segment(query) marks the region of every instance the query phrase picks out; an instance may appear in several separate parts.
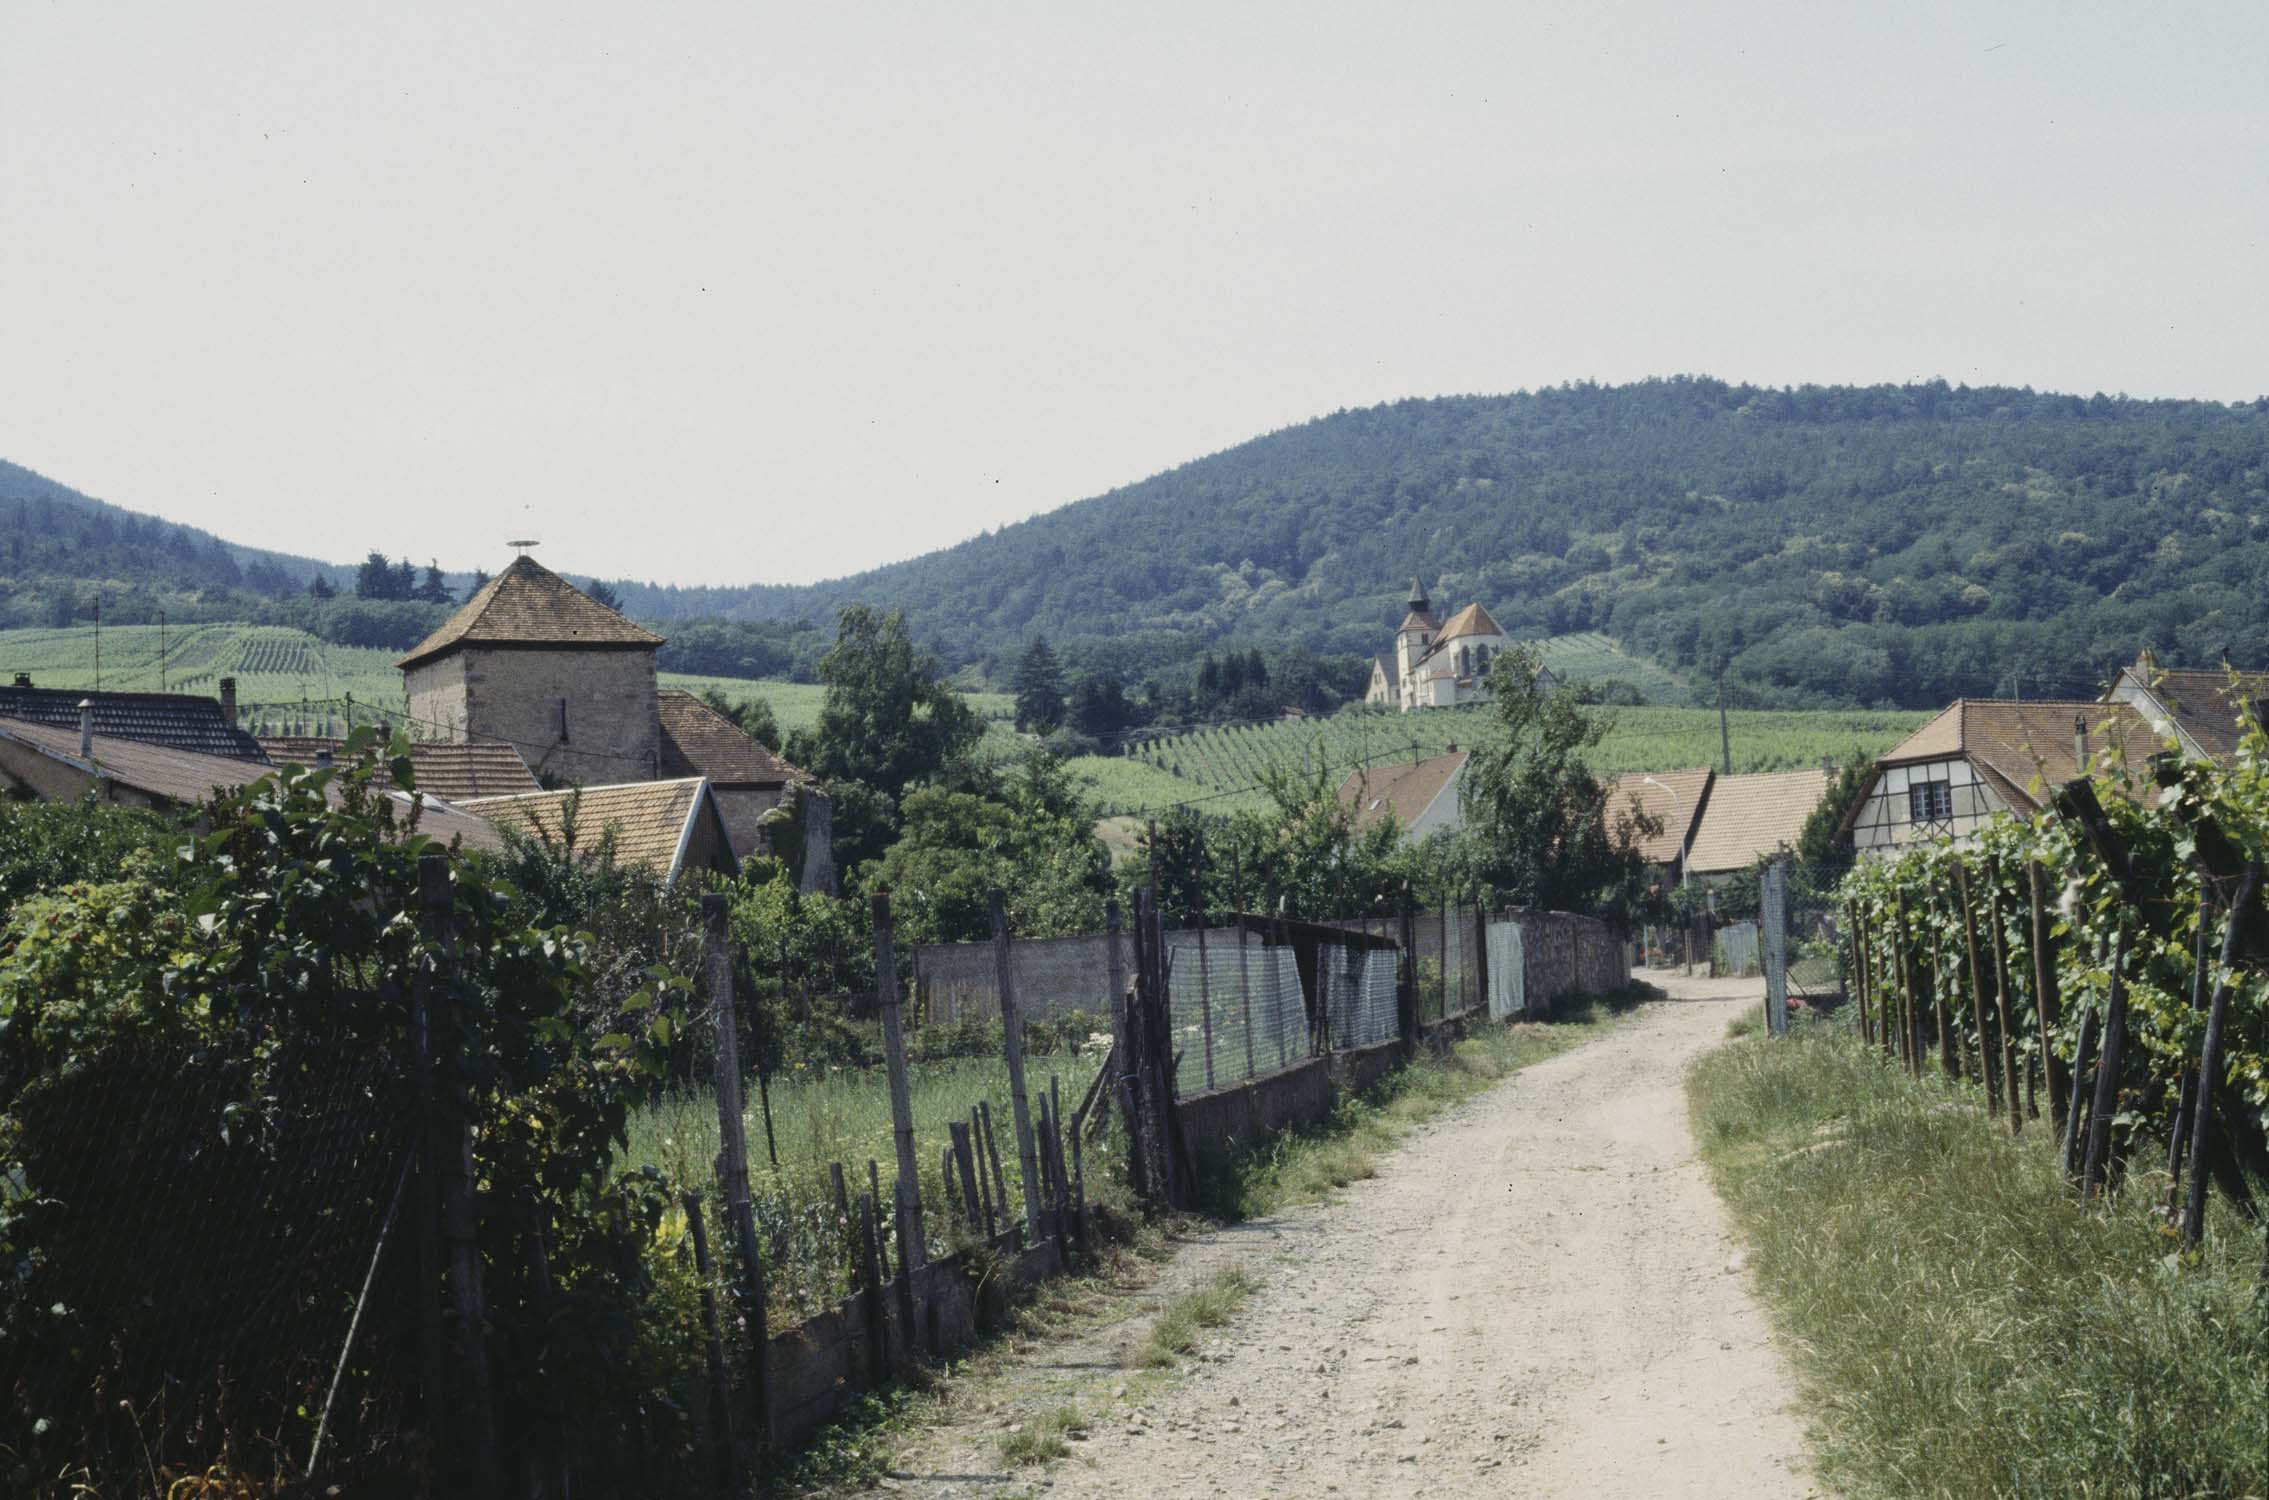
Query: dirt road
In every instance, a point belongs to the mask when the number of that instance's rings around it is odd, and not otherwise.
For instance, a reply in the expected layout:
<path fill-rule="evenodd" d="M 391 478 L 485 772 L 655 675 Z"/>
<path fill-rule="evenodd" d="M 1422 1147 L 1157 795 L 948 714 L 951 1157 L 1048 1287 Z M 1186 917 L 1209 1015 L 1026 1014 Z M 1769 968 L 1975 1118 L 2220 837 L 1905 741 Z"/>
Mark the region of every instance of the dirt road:
<path fill-rule="evenodd" d="M 1149 1388 L 1113 1370 L 1116 1353 L 1142 1336 L 1143 1319 L 1120 1323 L 1085 1341 L 1039 1347 L 993 1381 L 959 1417 L 913 1441 L 887 1488 L 941 1499 L 1037 1490 L 1054 1495 L 1438 1497 L 1445 1493 L 1551 1497 L 1792 1497 L 1810 1495 L 1785 1378 L 1688 1131 L 1680 1078 L 1689 1059 L 1719 1041 L 1748 984 L 1672 981 L 1683 1003 L 1652 1004 L 1603 1039 L 1520 1072 L 1420 1131 L 1338 1202 L 1211 1234 L 1182 1251 L 1156 1291 L 1160 1299 L 1230 1263 L 1244 1267 L 1262 1287 L 1177 1379 Z M 1007 1425 L 1069 1400 L 1091 1416 L 1071 1456 L 1042 1471 L 1004 1471 L 996 1443 Z"/>

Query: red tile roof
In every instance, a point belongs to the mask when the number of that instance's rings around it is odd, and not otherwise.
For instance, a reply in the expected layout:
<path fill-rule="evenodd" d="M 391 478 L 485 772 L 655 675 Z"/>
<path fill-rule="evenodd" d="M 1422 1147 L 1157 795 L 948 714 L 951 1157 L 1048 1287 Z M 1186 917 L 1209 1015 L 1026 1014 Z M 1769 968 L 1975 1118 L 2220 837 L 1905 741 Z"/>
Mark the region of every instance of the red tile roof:
<path fill-rule="evenodd" d="M 448 802 L 461 802 L 475 797 L 516 794 L 543 789 L 516 747 L 504 742 L 459 743 L 418 741 L 409 748 L 417 788 Z M 345 743 L 342 739 L 307 736 L 263 736 L 259 742 L 272 762 L 313 765 L 320 753 L 327 751 L 336 756 Z"/>
<path fill-rule="evenodd" d="M 475 594 L 438 629 L 396 663 L 404 671 L 465 645 L 540 645 L 615 648 L 659 648 L 665 638 L 640 627 L 590 597 L 524 554 Z"/>
<path fill-rule="evenodd" d="M 656 693 L 663 772 L 669 776 L 704 776 L 719 787 L 775 786 L 810 780 L 809 776 L 780 758 L 691 691 L 664 688 Z"/>
<path fill-rule="evenodd" d="M 2165 747 L 2162 737 L 2130 705 L 2082 700 L 2008 700 L 1960 699 L 1877 760 L 1879 766 L 1964 757 L 1986 774 L 2007 802 L 2021 810 L 2036 810 L 2045 805 L 2045 791 L 2080 774 L 2075 720 L 2087 724 L 2090 758 L 2107 747 L 2118 749 L 2136 769 Z"/>
<path fill-rule="evenodd" d="M 718 818 L 718 844 L 729 852 L 729 843 L 703 777 L 597 786 L 505 797 L 471 798 L 462 808 L 497 823 L 514 825 L 547 841 L 564 841 L 569 808 L 573 807 L 577 849 L 595 851 L 605 836 L 612 834 L 615 863 L 643 867 L 667 879 L 675 879 L 698 817 Z"/>
<path fill-rule="evenodd" d="M 1697 820 L 1708 799 L 1715 773 L 1707 768 L 1652 773 L 1634 772 L 1617 776 L 1608 786 L 1604 820 L 1611 833 L 1622 819 L 1642 812 L 1662 822 L 1662 832 L 1638 840 L 1641 857 L 1651 863 L 1669 864 L 1685 853 Z"/>
<path fill-rule="evenodd" d="M 1390 815 L 1406 830 L 1439 798 L 1468 761 L 1470 752 L 1455 751 L 1419 760 L 1364 768 L 1349 774 L 1338 789 L 1339 800 L 1352 808 L 1357 826 L 1366 826 Z"/>
<path fill-rule="evenodd" d="M 1793 849 L 1809 816 L 1826 794 L 1828 776 L 1818 767 L 1803 770 L 1714 777 L 1688 856 L 1688 868 L 1698 874 L 1724 873 L 1748 868 L 1758 857 L 1786 845 Z"/>

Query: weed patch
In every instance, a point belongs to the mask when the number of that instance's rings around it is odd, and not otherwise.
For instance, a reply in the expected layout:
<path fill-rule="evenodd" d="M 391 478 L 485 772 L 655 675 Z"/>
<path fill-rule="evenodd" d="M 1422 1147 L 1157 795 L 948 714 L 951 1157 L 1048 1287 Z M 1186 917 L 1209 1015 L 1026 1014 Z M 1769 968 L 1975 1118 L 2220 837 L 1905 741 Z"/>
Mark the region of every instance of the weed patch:
<path fill-rule="evenodd" d="M 1223 1325 L 1259 1284 L 1242 1269 L 1230 1268 L 1219 1272 L 1205 1284 L 1173 1300 L 1155 1321 L 1145 1342 L 1134 1351 L 1133 1362 L 1143 1368 L 1169 1368 L 1195 1350 L 1199 1332 Z"/>
<path fill-rule="evenodd" d="M 1068 1435 L 1085 1431 L 1086 1422 L 1077 1407 L 1065 1404 L 1018 1424 L 1000 1437 L 998 1448 L 1002 1461 L 1011 1466 L 1038 1466 L 1069 1455 Z"/>
<path fill-rule="evenodd" d="M 1758 1287 L 1792 1349 L 1824 1481 L 1848 1497 L 2122 1496 L 2259 1497 L 2269 1493 L 2269 1332 L 2257 1294 L 2258 1230 L 2218 1213 L 2197 1264 L 2180 1264 L 2152 1209 L 2162 1179 L 2139 1171 L 2108 1205 L 2082 1206 L 2064 1189 L 2044 1121 L 2015 1139 L 1969 1101 L 1903 1075 L 1839 1029 L 1809 1024 L 1780 1039 L 1740 1040 L 1700 1060 L 1687 1085 L 1703 1155 L 1752 1249 Z"/>

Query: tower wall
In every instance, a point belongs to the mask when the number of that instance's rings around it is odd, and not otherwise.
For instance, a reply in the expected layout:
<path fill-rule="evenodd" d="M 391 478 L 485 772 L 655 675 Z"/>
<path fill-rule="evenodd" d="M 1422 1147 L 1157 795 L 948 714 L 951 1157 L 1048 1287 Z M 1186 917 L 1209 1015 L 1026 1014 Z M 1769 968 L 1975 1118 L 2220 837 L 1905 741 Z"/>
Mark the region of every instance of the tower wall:
<path fill-rule="evenodd" d="M 652 649 L 520 648 L 469 646 L 411 670 L 404 681 L 413 718 L 422 721 L 421 733 L 455 741 L 500 740 L 514 744 L 537 775 L 547 781 L 593 785 L 648 780 L 658 775 L 659 754 L 655 654 Z"/>

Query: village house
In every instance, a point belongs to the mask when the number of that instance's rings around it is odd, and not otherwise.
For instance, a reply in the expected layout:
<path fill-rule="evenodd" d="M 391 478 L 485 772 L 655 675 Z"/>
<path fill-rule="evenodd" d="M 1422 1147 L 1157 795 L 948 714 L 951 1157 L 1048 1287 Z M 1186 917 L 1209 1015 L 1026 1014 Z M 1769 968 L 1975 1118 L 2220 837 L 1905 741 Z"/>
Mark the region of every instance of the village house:
<path fill-rule="evenodd" d="M 2057 785 L 2081 774 L 2102 750 L 2113 750 L 2138 772 L 2165 746 L 2162 735 L 2127 701 L 1960 699 L 1879 758 L 1843 824 L 1860 856 L 1892 856 L 1915 844 L 1938 839 L 1967 842 L 1991 819 L 2006 812 L 2026 818 L 2045 809 Z"/>
<path fill-rule="evenodd" d="M 1641 834 L 1636 843 L 1642 859 L 1662 872 L 1667 887 L 1686 882 L 1690 852 L 1715 781 L 1714 770 L 1702 768 L 1659 772 L 1631 772 L 1617 776 L 1606 786 L 1605 819 L 1611 833 L 1626 821 L 1636 825 L 1641 815 L 1659 822 L 1659 831 Z"/>
<path fill-rule="evenodd" d="M 671 883 L 691 869 L 730 875 L 739 868 L 725 820 L 707 779 L 698 776 L 668 780 L 533 792 L 515 796 L 476 798 L 462 805 L 466 811 L 572 853 L 607 858 L 619 866 L 643 869 Z"/>
<path fill-rule="evenodd" d="M 1825 766 L 1788 771 L 1713 776 L 1684 859 L 1683 879 L 1720 884 L 1767 856 L 1796 847 L 1806 823 L 1826 795 L 1831 775 Z"/>
<path fill-rule="evenodd" d="M 497 742 L 461 743 L 423 741 L 410 744 L 409 753 L 416 788 L 449 803 L 461 803 L 467 799 L 542 790 L 540 784 L 514 746 Z M 261 736 L 258 742 L 270 762 L 279 765 L 295 764 L 312 768 L 336 763 L 346 743 L 344 739 L 312 736 Z"/>
<path fill-rule="evenodd" d="M 2165 737 L 2173 738 L 2187 757 L 2230 765 L 2243 741 L 2247 722 L 2262 722 L 2265 705 L 2269 705 L 2269 673 L 2217 670 L 2173 670 L 2159 668 L 2146 648 L 2132 665 L 2120 669 L 2103 700 L 2129 705 Z"/>
<path fill-rule="evenodd" d="M 11 790 L 47 801 L 75 802 L 91 795 L 103 803 L 163 810 L 195 808 L 217 792 L 238 788 L 275 773 L 276 768 L 258 759 L 179 748 L 167 743 L 97 733 L 96 705 L 89 701 L 75 730 L 13 718 L 0 718 L 0 777 Z M 504 843 L 487 821 L 425 793 L 390 792 L 399 829 L 408 832 L 414 819 L 416 831 L 444 843 L 460 841 L 467 847 L 495 851 Z M 336 806 L 343 795 L 334 783 L 325 793 Z"/>
<path fill-rule="evenodd" d="M 12 685 L 0 689 L 0 718 L 44 725 L 76 734 L 81 724 L 83 704 L 91 708 L 93 732 L 99 737 L 136 741 L 199 754 L 265 764 L 264 752 L 254 737 L 237 727 L 236 679 L 221 677 L 218 698 L 190 694 L 37 688 L 28 674 L 16 673 Z"/>
<path fill-rule="evenodd" d="M 641 797 L 595 796 L 640 784 L 702 784 L 692 803 L 669 803 L 678 831 L 712 814 L 723 827 L 732 861 L 767 848 L 764 817 L 809 779 L 691 693 L 657 687 L 656 654 L 665 638 L 641 628 L 523 554 L 400 661 L 411 720 L 426 734 L 445 743 L 510 747 L 542 786 L 582 786 L 590 799 L 583 826 L 595 839 L 601 809 L 618 810 L 645 830 L 663 815 Z M 521 801 L 536 788 L 518 784 L 480 790 L 466 804 L 540 820 L 554 804 Z M 660 861 L 674 870 L 684 861 L 674 856 Z"/>
<path fill-rule="evenodd" d="M 1414 579 L 1405 618 L 1397 629 L 1393 651 L 1375 656 L 1365 702 L 1404 711 L 1489 701 L 1486 677 L 1493 658 L 1514 644 L 1480 603 L 1473 603 L 1454 613 L 1446 624 L 1436 619 L 1424 584 Z M 1541 680 L 1548 689 L 1554 684 L 1547 671 Z"/>
<path fill-rule="evenodd" d="M 1338 800 L 1351 810 L 1355 826 L 1362 830 L 1390 817 L 1413 842 L 1438 832 L 1457 832 L 1464 827 L 1461 799 L 1464 773 L 1471 753 L 1453 748 L 1446 753 L 1413 761 L 1360 768 L 1350 773 L 1338 787 Z"/>

